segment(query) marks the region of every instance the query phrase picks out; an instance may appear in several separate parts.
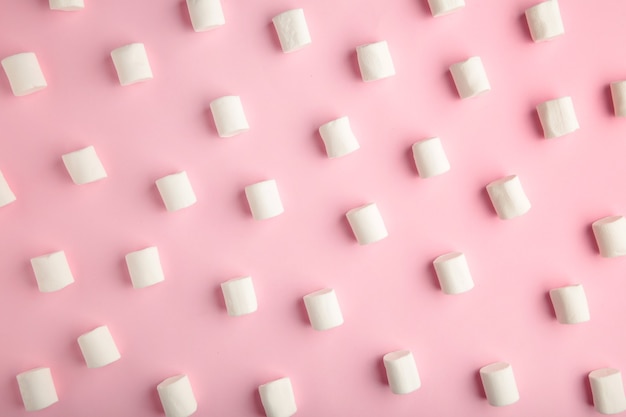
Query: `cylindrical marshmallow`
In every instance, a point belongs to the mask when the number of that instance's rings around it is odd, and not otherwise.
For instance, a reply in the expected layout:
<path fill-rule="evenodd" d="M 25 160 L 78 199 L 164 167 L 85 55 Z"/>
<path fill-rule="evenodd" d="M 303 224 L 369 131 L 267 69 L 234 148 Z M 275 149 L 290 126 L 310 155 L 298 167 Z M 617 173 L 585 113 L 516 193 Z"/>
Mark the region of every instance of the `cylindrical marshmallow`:
<path fill-rule="evenodd" d="M 592 228 L 597 244 L 601 256 L 609 258 L 622 256 L 626 255 L 626 219 L 622 216 L 607 216 L 592 223 Z"/>
<path fill-rule="evenodd" d="M 461 8 L 465 7 L 465 0 L 428 0 L 428 4 L 429 4 L 432 15 L 435 17 L 441 16 L 458 10 Z"/>
<path fill-rule="evenodd" d="M 250 276 L 232 279 L 221 283 L 221 287 L 227 310 L 228 315 L 233 316 L 239 316 L 249 314 L 255 312 L 258 307 L 255 291 L 252 279 Z"/>
<path fill-rule="evenodd" d="M 16 197 L 5 178 L 1 171 L 0 174 L 0 207 L 7 205 L 15 201 Z"/>
<path fill-rule="evenodd" d="M 325 146 L 326 152 L 329 158 L 335 158 L 343 156 L 358 150 L 360 146 L 357 139 L 352 131 L 348 117 L 344 116 L 324 124 L 318 129 Z"/>
<path fill-rule="evenodd" d="M 107 174 L 93 146 L 88 146 L 88 147 L 62 155 L 62 159 L 69 174 L 75 184 L 84 184 L 94 182 L 106 178 Z"/>
<path fill-rule="evenodd" d="M 159 191 L 165 206 L 168 211 L 175 211 L 192 206 L 197 202 L 196 196 L 194 192 L 186 172 L 182 170 L 181 172 L 169 175 L 156 180 L 156 185 Z"/>
<path fill-rule="evenodd" d="M 49 0 L 49 6 L 51 10 L 70 11 L 74 11 L 79 10 L 84 8 L 84 0 Z"/>
<path fill-rule="evenodd" d="M 554 289 L 550 290 L 549 294 L 554 308 L 557 320 L 563 324 L 573 324 L 585 322 L 590 320 L 590 314 L 584 289 L 581 284 L 577 284 Z"/>
<path fill-rule="evenodd" d="M 553 138 L 563 136 L 573 132 L 579 129 L 579 125 L 571 96 L 567 96 L 546 101 L 537 106 L 537 110 L 544 133 L 544 138 Z"/>
<path fill-rule="evenodd" d="M 561 35 L 565 33 L 559 7 L 557 0 L 548 0 L 531 7 L 526 10 L 525 14 L 532 39 L 536 42 L 546 41 Z"/>
<path fill-rule="evenodd" d="M 388 233 L 383 219 L 377 207 L 376 203 L 371 203 L 349 210 L 346 214 L 347 219 L 359 244 L 364 245 L 374 243 L 387 237 Z"/>
<path fill-rule="evenodd" d="M 440 175 L 450 170 L 450 165 L 440 139 L 437 137 L 426 139 L 415 143 L 412 147 L 413 155 L 415 163 L 419 176 L 423 178 L 427 178 Z"/>
<path fill-rule="evenodd" d="M 24 406 L 27 411 L 36 411 L 44 409 L 59 401 L 51 373 L 50 368 L 40 367 L 20 373 L 16 377 Z"/>
<path fill-rule="evenodd" d="M 35 53 L 29 52 L 20 53 L 4 58 L 1 62 L 10 84 L 12 91 L 15 96 L 24 96 L 41 90 L 48 86 L 44 76 Z"/>
<path fill-rule="evenodd" d="M 120 359 L 121 356 L 113 338 L 107 326 L 100 326 L 78 337 L 77 341 L 88 368 L 99 368 L 110 364 Z"/>
<path fill-rule="evenodd" d="M 460 252 L 450 252 L 436 258 L 433 263 L 442 291 L 446 294 L 458 294 L 466 292 L 473 288 L 474 284 L 465 255 Z"/>
<path fill-rule="evenodd" d="M 224 96 L 214 100 L 210 103 L 210 107 L 219 137 L 231 137 L 240 134 L 249 130 L 249 126 L 246 118 L 241 100 L 239 96 Z"/>
<path fill-rule="evenodd" d="M 504 362 L 498 362 L 487 365 L 481 368 L 479 372 L 487 399 L 490 405 L 495 406 L 505 406 L 513 404 L 519 400 L 519 393 L 511 364 Z"/>
<path fill-rule="evenodd" d="M 304 13 L 303 9 L 292 9 L 275 16 L 272 20 L 276 30 L 283 52 L 287 53 L 299 50 L 311 43 L 311 39 Z"/>
<path fill-rule="evenodd" d="M 398 395 L 411 393 L 421 387 L 421 381 L 415 361 L 412 352 L 405 350 L 401 350 L 388 353 L 383 356 L 383 361 L 386 372 L 388 383 L 393 393 Z"/>
<path fill-rule="evenodd" d="M 259 386 L 258 389 L 264 410 L 267 417 L 288 417 L 292 416 L 296 413 L 297 409 L 291 381 L 288 377 L 275 380 Z"/>
<path fill-rule="evenodd" d="M 369 82 L 394 76 L 396 72 L 386 40 L 378 42 L 362 45 L 356 48 L 358 63 L 363 81 Z"/>
<path fill-rule="evenodd" d="M 489 91 L 491 88 L 487 75 L 480 57 L 475 56 L 463 61 L 451 65 L 449 69 L 451 73 L 459 95 L 462 99 L 474 97 Z"/>
<path fill-rule="evenodd" d="M 144 43 L 133 43 L 117 48 L 110 53 L 119 78 L 120 84 L 124 86 L 153 79 L 153 75 L 145 48 Z"/>
<path fill-rule="evenodd" d="M 73 283 L 74 279 L 65 255 L 64 250 L 52 253 L 33 258 L 31 258 L 30 262 L 35 275 L 39 290 L 42 292 L 52 292 L 57 291 Z"/>
<path fill-rule="evenodd" d="M 611 83 L 610 87 L 614 109 L 615 116 L 620 117 L 626 117 L 626 80 Z"/>
<path fill-rule="evenodd" d="M 321 331 L 337 327 L 343 324 L 344 320 L 336 294 L 334 289 L 322 289 L 304 296 L 303 298 L 311 326 L 316 330 Z"/>
<path fill-rule="evenodd" d="M 188 376 L 183 374 L 170 377 L 166 379 L 156 386 L 166 417 L 188 417 L 195 413 L 197 409 L 197 402 L 190 382 Z"/>
<path fill-rule="evenodd" d="M 225 24 L 225 20 L 221 4 L 221 0 L 187 0 L 187 5 L 192 25 L 195 32 L 201 32 L 216 28 Z"/>
<path fill-rule="evenodd" d="M 279 193 L 276 181 L 272 179 L 253 184 L 245 187 L 245 193 L 253 218 L 257 220 L 262 220 L 275 217 L 283 213 L 284 209 Z"/>
<path fill-rule="evenodd" d="M 509 219 L 520 216 L 528 212 L 531 208 L 531 204 L 524 191 L 517 175 L 511 175 L 492 182 L 486 186 L 487 191 L 497 215 L 502 219 Z"/>
<path fill-rule="evenodd" d="M 603 414 L 616 414 L 626 410 L 626 400 L 621 373 L 619 370 L 611 368 L 602 368 L 590 372 L 588 376 L 591 387 L 594 406 L 597 411 Z"/>
<path fill-rule="evenodd" d="M 160 260 L 158 248 L 154 246 L 128 253 L 125 257 L 125 259 L 133 287 L 136 288 L 144 288 L 161 282 L 165 279 Z"/>

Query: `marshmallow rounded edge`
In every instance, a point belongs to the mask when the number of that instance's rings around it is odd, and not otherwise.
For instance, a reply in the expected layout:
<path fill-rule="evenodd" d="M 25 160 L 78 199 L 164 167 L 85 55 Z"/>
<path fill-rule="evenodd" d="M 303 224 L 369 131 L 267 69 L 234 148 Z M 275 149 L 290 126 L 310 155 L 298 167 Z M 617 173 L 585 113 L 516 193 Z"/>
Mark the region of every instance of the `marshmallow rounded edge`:
<path fill-rule="evenodd" d="M 395 75 L 396 73 L 388 45 L 387 41 L 380 41 L 378 42 L 362 45 L 356 48 L 358 62 L 363 82 L 368 82 L 387 78 Z"/>
<path fill-rule="evenodd" d="M 224 138 L 235 136 L 245 132 L 249 130 L 249 125 L 245 115 L 240 96 L 231 95 L 220 97 L 210 102 L 210 107 L 218 135 Z"/>
<path fill-rule="evenodd" d="M 344 323 L 342 312 L 334 289 L 325 288 L 306 295 L 303 298 L 305 306 L 311 325 L 315 330 L 322 331 L 338 327 Z"/>
<path fill-rule="evenodd" d="M 88 368 L 99 368 L 110 364 L 120 359 L 121 355 L 107 326 L 100 326 L 78 337 L 77 341 Z"/>
<path fill-rule="evenodd" d="M 531 204 L 523 189 L 520 181 L 518 175 L 511 175 L 491 182 L 486 187 L 487 191 L 497 215 L 502 219 L 506 220 L 521 216 L 528 212 L 531 208 Z"/>
<path fill-rule="evenodd" d="M 49 6 L 51 10 L 68 11 L 76 11 L 80 10 L 84 8 L 84 0 L 49 0 Z"/>
<path fill-rule="evenodd" d="M 620 413 L 626 410 L 626 400 L 621 373 L 618 369 L 608 368 L 602 368 L 589 372 L 588 377 L 591 388 L 593 401 L 595 409 L 600 413 L 605 414 L 615 414 Z"/>
<path fill-rule="evenodd" d="M 592 229 L 596 240 L 600 255 L 603 257 L 610 258 L 618 257 L 626 255 L 626 218 L 623 216 L 609 216 L 600 219 L 592 223 Z"/>
<path fill-rule="evenodd" d="M 610 84 L 610 88 L 611 92 L 613 105 L 614 109 L 614 113 L 616 117 L 626 117 L 626 79 L 621 81 L 617 81 Z"/>
<path fill-rule="evenodd" d="M 359 149 L 360 145 L 351 128 L 350 122 L 347 116 L 344 116 L 323 124 L 319 128 L 319 132 L 325 146 L 326 151 L 328 158 L 336 158 L 347 155 Z"/>
<path fill-rule="evenodd" d="M 418 173 L 421 178 L 428 178 L 444 174 L 450 170 L 450 165 L 441 141 L 437 136 L 419 141 L 412 145 L 412 149 L 414 160 Z"/>
<path fill-rule="evenodd" d="M 534 42 L 540 42 L 550 40 L 565 33 L 559 7 L 558 1 L 554 0 L 548 0 L 526 9 L 525 14 L 531 37 Z"/>
<path fill-rule="evenodd" d="M 451 73 L 459 95 L 463 99 L 475 97 L 492 90 L 483 64 L 481 58 L 477 56 L 473 56 L 466 60 L 451 65 L 449 69 Z"/>
<path fill-rule="evenodd" d="M 448 294 L 460 294 L 468 291 L 475 287 L 465 255 L 461 252 L 451 252 L 442 255 L 436 258 L 433 263 L 439 283 L 443 293 Z"/>
<path fill-rule="evenodd" d="M 48 86 L 38 61 L 36 54 L 32 52 L 23 52 L 6 57 L 0 62 L 9 81 L 12 91 L 15 96 L 23 96 L 31 94 L 41 90 Z"/>
<path fill-rule="evenodd" d="M 435 17 L 442 16 L 453 12 L 465 7 L 465 0 L 428 0 L 429 7 L 434 18 Z"/>
<path fill-rule="evenodd" d="M 9 185 L 7 181 L 2 172 L 0 172 L 0 207 L 5 206 L 15 201 L 16 201 L 16 197 Z"/>
<path fill-rule="evenodd" d="M 158 248 L 154 246 L 146 248 L 128 253 L 125 257 L 127 267 L 132 284 L 134 288 L 144 288 L 162 282 L 165 278 L 160 259 Z"/>
<path fill-rule="evenodd" d="M 516 403 L 520 398 L 512 367 L 509 363 L 503 362 L 496 362 L 482 367 L 479 372 L 487 399 L 490 405 L 495 406 L 506 406 Z"/>
<path fill-rule="evenodd" d="M 576 284 L 550 290 L 549 293 L 558 322 L 564 324 L 575 324 L 590 321 L 590 315 L 586 295 L 582 284 Z"/>
<path fill-rule="evenodd" d="M 370 203 L 350 210 L 346 213 L 346 217 L 351 227 L 355 237 L 360 245 L 365 245 L 377 242 L 387 237 L 388 233 L 383 219 L 377 207 L 376 203 Z"/>
<path fill-rule="evenodd" d="M 283 52 L 288 53 L 300 50 L 311 43 L 311 39 L 303 9 L 299 8 L 286 11 L 275 16 L 272 21 L 278 36 Z"/>
<path fill-rule="evenodd" d="M 252 278 L 253 277 L 247 276 L 245 277 L 235 278 L 221 283 L 221 288 L 225 302 L 228 315 L 231 316 L 240 316 L 252 313 L 257 311 L 258 305 Z"/>
<path fill-rule="evenodd" d="M 197 202 L 196 196 L 190 182 L 186 171 L 182 171 L 177 173 L 168 175 L 159 179 L 155 182 L 158 190 L 161 196 L 167 211 L 175 211 L 192 206 Z"/>
<path fill-rule="evenodd" d="M 245 193 L 249 206 L 252 215 L 255 220 L 263 220 L 272 218 L 284 213 L 284 208 L 281 200 L 276 181 L 274 179 L 270 179 L 246 186 L 245 189 Z"/>
<path fill-rule="evenodd" d="M 385 354 L 383 357 L 383 362 L 386 372 L 388 383 L 393 394 L 400 395 L 408 394 L 415 391 L 421 387 L 421 381 L 415 361 L 412 352 L 407 350 L 400 350 Z"/>
<path fill-rule="evenodd" d="M 294 415 L 297 411 L 297 407 L 291 381 L 287 376 L 258 386 L 258 390 L 265 413 L 267 417 L 289 417 Z"/>
<path fill-rule="evenodd" d="M 147 81 L 153 78 L 153 75 L 144 44 L 142 43 L 133 43 L 115 49 L 110 53 L 121 85 L 125 86 L 141 82 Z"/>
<path fill-rule="evenodd" d="M 544 134 L 545 139 L 549 139 L 564 136 L 574 132 L 580 128 L 575 111 L 573 101 L 570 96 L 565 96 L 556 99 L 548 100 L 539 104 L 536 108 Z"/>
<path fill-rule="evenodd" d="M 71 271 L 64 251 L 59 251 L 35 257 L 30 259 L 31 264 L 38 286 L 40 292 L 54 292 L 62 289 L 74 282 L 74 278 Z"/>
<path fill-rule="evenodd" d="M 105 169 L 97 155 L 94 146 L 88 146 L 88 147 L 62 155 L 62 159 L 67 170 L 71 178 L 74 183 L 80 185 L 97 181 L 106 178 L 107 174 Z"/>
<path fill-rule="evenodd" d="M 36 411 L 44 409 L 58 402 L 59 399 L 55 387 L 50 368 L 40 367 L 20 373 L 16 377 L 24 406 L 27 411 Z"/>
<path fill-rule="evenodd" d="M 183 374 L 167 378 L 157 385 L 157 391 L 166 417 L 189 417 L 197 411 L 198 405 L 189 379 L 187 375 Z"/>
<path fill-rule="evenodd" d="M 221 4 L 221 0 L 186 0 L 188 10 L 192 26 L 195 32 L 202 32 L 214 29 L 225 24 L 225 20 Z"/>

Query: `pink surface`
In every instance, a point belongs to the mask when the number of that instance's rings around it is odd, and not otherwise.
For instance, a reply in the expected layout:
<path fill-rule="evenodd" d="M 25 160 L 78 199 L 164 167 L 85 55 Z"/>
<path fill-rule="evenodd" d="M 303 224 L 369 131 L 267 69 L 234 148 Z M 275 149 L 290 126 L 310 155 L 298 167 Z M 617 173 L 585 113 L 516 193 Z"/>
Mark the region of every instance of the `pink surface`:
<path fill-rule="evenodd" d="M 623 43 L 626 1 L 561 1 L 566 35 L 547 43 L 533 44 L 522 13 L 535 0 L 469 0 L 466 9 L 435 20 L 423 0 L 223 1 L 226 25 L 209 33 L 193 33 L 184 3 L 179 0 L 87 1 L 85 10 L 73 13 L 51 12 L 45 0 L 0 0 L 0 58 L 22 51 L 36 52 L 50 86 L 28 97 L 13 97 L 5 76 L 0 76 L 0 165 L 18 200 L 1 209 L 0 296 L 2 351 L 0 362 L 0 415 L 25 416 L 14 375 L 38 365 L 51 367 L 61 401 L 38 416 L 162 416 L 155 385 L 167 377 L 187 372 L 199 402 L 199 416 L 263 416 L 256 386 L 284 375 L 292 378 L 300 416 L 496 416 L 544 415 L 576 417 L 594 415 L 586 374 L 605 365 L 626 370 L 625 259 L 600 258 L 590 231 L 591 222 L 606 215 L 626 214 L 625 122 L 613 117 L 607 83 L 626 77 Z M 483 188 L 488 182 L 511 173 L 518 174 L 534 207 L 527 215 L 507 222 L 497 219 Z M 478 368 L 500 359 L 513 364 L 522 400 L 508 408 L 489 407 L 478 378 Z M 534 109 L 540 101 L 565 95 L 572 95 L 582 129 L 564 138 L 544 140 Z M 451 297 L 440 291 L 430 263 L 438 255 L 451 250 L 465 251 L 477 286 L 468 293 Z M 408 396 L 391 395 L 382 370 L 382 355 L 397 348 L 413 350 L 424 385 Z M 133 42 L 145 42 L 155 79 L 139 85 L 120 87 L 109 54 L 112 49 Z M 593 320 L 569 327 L 556 322 L 546 291 L 570 283 L 584 283 Z M 56 293 L 38 293 L 29 258 L 62 249 L 67 255 L 77 282 Z M 301 296 L 324 287 L 336 288 L 346 324 L 327 332 L 315 332 L 307 322 Z M 87 370 L 75 340 L 79 335 L 101 324 L 110 326 L 123 359 L 105 368 Z M 459 100 L 446 68 L 474 54 L 482 57 L 493 91 L 472 100 Z M 343 213 L 370 200 L 378 204 L 391 236 L 372 246 L 357 246 Z M 251 130 L 229 140 L 217 137 L 207 103 L 224 94 L 241 95 Z M 154 244 L 160 251 L 167 281 L 150 288 L 133 290 L 124 263 L 124 254 Z M 294 54 L 282 54 L 271 21 L 274 14 L 303 6 L 314 43 Z M 354 51 L 357 45 L 387 39 L 398 76 L 367 84 L 360 80 Z M 434 134 L 441 137 L 453 169 L 445 175 L 425 180 L 418 178 L 410 153 L 411 143 Z M 362 149 L 342 159 L 328 160 L 317 132 L 320 123 L 348 114 Z M 244 186 L 268 178 L 277 179 L 286 212 L 268 221 L 253 221 L 243 194 Z M 252 315 L 234 318 L 226 314 L 218 283 L 248 273 L 254 278 L 260 309 Z M 60 155 L 93 144 L 109 174 L 109 179 L 79 187 L 71 182 Z M 187 169 L 199 203 L 179 212 L 166 212 L 154 184 L 156 178 Z"/>

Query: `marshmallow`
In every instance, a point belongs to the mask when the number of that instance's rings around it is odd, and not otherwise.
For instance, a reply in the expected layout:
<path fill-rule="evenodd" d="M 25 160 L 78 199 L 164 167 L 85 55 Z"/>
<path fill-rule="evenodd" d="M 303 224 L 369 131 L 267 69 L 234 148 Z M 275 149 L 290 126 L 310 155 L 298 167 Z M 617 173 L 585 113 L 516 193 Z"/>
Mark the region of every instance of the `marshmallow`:
<path fill-rule="evenodd" d="M 4 58 L 1 62 L 10 84 L 12 91 L 15 96 L 24 96 L 41 90 L 48 86 L 40 66 L 35 53 L 29 52 L 20 53 Z"/>
<path fill-rule="evenodd" d="M 611 83 L 610 87 L 614 109 L 615 116 L 620 117 L 626 117 L 626 80 Z"/>
<path fill-rule="evenodd" d="M 158 248 L 153 246 L 140 250 L 128 253 L 125 257 L 128 271 L 134 288 L 144 288 L 161 282 L 165 279 L 160 260 Z"/>
<path fill-rule="evenodd" d="M 187 5 L 192 25 L 195 32 L 202 32 L 216 28 L 225 24 L 225 20 L 220 0 L 187 0 Z"/>
<path fill-rule="evenodd" d="M 546 41 L 564 34 L 564 28 L 557 0 L 548 0 L 526 9 L 525 14 L 532 39 L 536 42 Z"/>
<path fill-rule="evenodd" d="M 239 316 L 249 314 L 257 311 L 258 305 L 252 279 L 249 275 L 245 277 L 237 278 L 221 283 L 221 287 L 227 310 L 228 315 L 233 316 Z"/>
<path fill-rule="evenodd" d="M 64 251 L 59 251 L 30 259 L 31 265 L 35 275 L 39 290 L 42 292 L 52 292 L 60 290 L 74 282 L 74 279 L 65 255 Z"/>
<path fill-rule="evenodd" d="M 509 219 L 520 216 L 528 212 L 531 208 L 531 204 L 523 190 L 521 183 L 517 175 L 511 175 L 492 182 L 486 186 L 487 191 L 497 215 L 502 219 Z"/>
<path fill-rule="evenodd" d="M 459 96 L 463 99 L 474 97 L 489 91 L 491 87 L 481 59 L 480 57 L 474 56 L 464 61 L 453 64 L 449 68 L 456 86 Z"/>
<path fill-rule="evenodd" d="M 195 413 L 197 409 L 197 402 L 187 375 L 182 374 L 170 377 L 166 379 L 157 385 L 157 391 L 166 416 L 167 417 L 188 417 Z"/>
<path fill-rule="evenodd" d="M 359 46 L 356 48 L 359 67 L 363 81 L 368 82 L 390 77 L 396 74 L 394 65 L 390 53 L 387 42 L 385 41 L 377 42 Z"/>
<path fill-rule="evenodd" d="M 490 405 L 499 407 L 510 405 L 518 401 L 520 397 L 511 365 L 505 362 L 498 362 L 487 365 L 481 368 L 479 372 L 487 399 Z"/>
<path fill-rule="evenodd" d="M 316 330 L 321 331 L 330 329 L 342 325 L 344 321 L 338 300 L 334 289 L 322 289 L 304 296 L 303 298 L 311 326 Z"/>
<path fill-rule="evenodd" d="M 573 324 L 585 322 L 591 320 L 586 297 L 583 286 L 580 284 L 551 289 L 549 293 L 554 308 L 557 320 L 563 324 Z"/>
<path fill-rule="evenodd" d="M 214 100 L 210 103 L 210 107 L 219 137 L 231 137 L 240 134 L 249 130 L 249 126 L 245 115 L 241 100 L 239 96 L 224 96 Z"/>
<path fill-rule="evenodd" d="M 245 193 L 253 218 L 257 220 L 262 220 L 272 218 L 282 214 L 284 210 L 278 190 L 276 181 L 272 179 L 270 180 L 262 181 L 245 187 Z"/>
<path fill-rule="evenodd" d="M 36 411 L 44 409 L 59 401 L 51 373 L 50 368 L 39 367 L 20 373 L 16 377 L 24 406 L 27 411 Z"/>
<path fill-rule="evenodd" d="M 465 7 L 465 0 L 427 0 L 432 14 L 435 17 L 441 16 L 458 10 Z"/>
<path fill-rule="evenodd" d="M 106 178 L 107 174 L 100 160 L 99 159 L 93 146 L 88 146 L 88 147 L 69 153 L 62 155 L 63 162 L 74 183 L 79 185 L 94 182 Z"/>
<path fill-rule="evenodd" d="M 114 340 L 107 326 L 100 326 L 78 337 L 77 341 L 88 368 L 99 368 L 110 364 L 120 359 L 121 357 Z"/>
<path fill-rule="evenodd" d="M 465 255 L 460 252 L 450 252 L 436 258 L 433 263 L 442 291 L 446 294 L 458 294 L 466 292 L 473 288 L 474 284 Z"/>
<path fill-rule="evenodd" d="M 622 216 L 609 216 L 598 220 L 592 223 L 592 228 L 601 256 L 609 258 L 617 257 L 626 255 L 626 219 Z"/>
<path fill-rule="evenodd" d="M 621 374 L 620 370 L 609 368 L 602 368 L 590 372 L 588 376 L 591 387 L 594 406 L 599 413 L 606 414 L 616 414 L 626 410 L 626 401 Z"/>
<path fill-rule="evenodd" d="M 75 11 L 80 10 L 84 8 L 84 0 L 49 0 L 49 6 L 51 10 L 70 11 Z"/>
<path fill-rule="evenodd" d="M 196 197 L 186 172 L 182 171 L 177 173 L 166 176 L 156 180 L 156 185 L 159 191 L 165 206 L 168 211 L 175 211 L 192 206 L 197 202 Z"/>
<path fill-rule="evenodd" d="M 537 106 L 537 110 L 544 133 L 546 139 L 563 136 L 573 132 L 579 129 L 579 124 L 576 115 L 572 99 L 571 97 L 566 96 L 561 98 L 545 101 Z"/>
<path fill-rule="evenodd" d="M 284 12 L 274 17 L 272 20 L 278 36 L 283 52 L 287 53 L 299 50 L 311 43 L 311 39 L 305 17 L 303 9 L 292 9 Z"/>
<path fill-rule="evenodd" d="M 319 132 L 325 146 L 326 152 L 329 158 L 335 158 L 343 156 L 358 150 L 360 146 L 357 139 L 354 135 L 352 131 L 348 117 L 345 116 L 326 123 L 319 127 Z"/>
<path fill-rule="evenodd" d="M 413 155 L 415 163 L 419 176 L 423 178 L 427 178 L 443 174 L 450 170 L 450 165 L 442 145 L 441 140 L 437 137 L 426 139 L 415 143 L 412 147 Z"/>
<path fill-rule="evenodd" d="M 110 53 L 119 78 L 120 84 L 124 86 L 149 80 L 153 78 L 152 72 L 145 48 L 144 43 L 133 43 L 117 48 Z"/>
<path fill-rule="evenodd" d="M 401 350 L 388 353 L 383 356 L 383 361 L 389 385 L 391 389 L 392 393 L 399 395 L 411 393 L 421 387 L 421 381 L 413 355 L 409 350 Z"/>
<path fill-rule="evenodd" d="M 267 417 L 288 417 L 292 416 L 296 413 L 297 409 L 291 381 L 288 377 L 275 380 L 259 386 L 258 389 L 264 410 Z"/>
<path fill-rule="evenodd" d="M 367 245 L 381 240 L 387 237 L 388 233 L 382 217 L 375 203 L 371 203 L 349 210 L 346 214 L 348 221 L 357 240 L 360 245 Z"/>
<path fill-rule="evenodd" d="M 7 205 L 15 201 L 16 197 L 5 178 L 1 171 L 0 174 L 0 207 Z"/>

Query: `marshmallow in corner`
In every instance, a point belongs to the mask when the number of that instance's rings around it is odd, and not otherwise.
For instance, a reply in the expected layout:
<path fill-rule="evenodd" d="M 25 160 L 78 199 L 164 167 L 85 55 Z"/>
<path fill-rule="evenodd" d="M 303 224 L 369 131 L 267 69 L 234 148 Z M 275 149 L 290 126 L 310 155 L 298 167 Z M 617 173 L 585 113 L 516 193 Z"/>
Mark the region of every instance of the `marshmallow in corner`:
<path fill-rule="evenodd" d="M 46 367 L 40 367 L 20 373 L 16 377 L 24 406 L 26 411 L 36 411 L 44 409 L 58 402 L 58 397 L 50 369 Z"/>
<path fill-rule="evenodd" d="M 133 43 L 117 48 L 111 52 L 111 56 L 118 75 L 119 81 L 122 86 L 126 86 L 132 84 L 149 80 L 153 78 L 153 75 L 144 44 L 142 43 Z"/>
<path fill-rule="evenodd" d="M 595 410 L 603 414 L 617 414 L 626 411 L 626 395 L 625 397 L 621 372 L 617 369 L 609 368 L 601 368 L 593 371 L 588 374 L 588 378 L 590 383 Z"/>
<path fill-rule="evenodd" d="M 610 88 L 611 92 L 614 109 L 615 116 L 620 117 L 626 117 L 626 79 L 621 81 L 617 81 L 610 84 Z"/>
<path fill-rule="evenodd" d="M 395 75 L 396 73 L 388 45 L 386 41 L 377 42 L 363 45 L 356 47 L 358 63 L 363 81 L 368 82 L 387 78 Z"/>
<path fill-rule="evenodd" d="M 195 32 L 201 32 L 210 30 L 216 28 L 225 24 L 225 20 L 220 0 L 186 0 L 192 26 Z"/>
<path fill-rule="evenodd" d="M 188 417 L 192 415 L 197 411 L 198 405 L 189 379 L 187 375 L 183 374 L 167 378 L 157 385 L 157 391 L 166 417 Z"/>
<path fill-rule="evenodd" d="M 429 7 L 434 18 L 435 17 L 442 16 L 453 12 L 465 7 L 465 0 L 428 0 Z"/>
<path fill-rule="evenodd" d="M 41 90 L 47 87 L 47 83 L 36 56 L 34 52 L 25 52 L 12 55 L 1 60 L 1 64 L 8 78 L 12 91 L 15 96 L 24 96 Z"/>
<path fill-rule="evenodd" d="M 490 91 L 491 87 L 484 67 L 480 57 L 474 56 L 464 61 L 453 64 L 449 68 L 456 86 L 459 96 L 463 99 L 474 97 Z"/>
<path fill-rule="evenodd" d="M 258 386 L 258 390 L 265 413 L 267 417 L 290 417 L 297 413 L 297 407 L 291 381 L 289 377 L 284 377 Z"/>
<path fill-rule="evenodd" d="M 51 10 L 68 11 L 76 11 L 80 10 L 84 8 L 84 0 L 49 0 L 49 6 Z"/>
<path fill-rule="evenodd" d="M 15 201 L 16 201 L 16 197 L 5 178 L 1 171 L 0 173 L 0 207 L 5 206 Z"/>
<path fill-rule="evenodd" d="M 275 27 L 283 52 L 288 53 L 300 50 L 311 43 L 311 39 L 308 28 L 303 9 L 300 8 L 286 11 L 274 17 L 272 21 Z"/>
<path fill-rule="evenodd" d="M 533 41 L 538 42 L 547 41 L 564 34 L 565 32 L 560 12 L 559 5 L 557 0 L 547 0 L 529 8 L 525 12 L 526 17 L 530 33 Z"/>
<path fill-rule="evenodd" d="M 626 255 L 626 219 L 622 216 L 609 216 L 600 219 L 592 223 L 592 228 L 601 257 L 612 258 Z"/>

